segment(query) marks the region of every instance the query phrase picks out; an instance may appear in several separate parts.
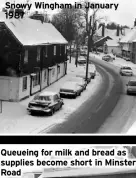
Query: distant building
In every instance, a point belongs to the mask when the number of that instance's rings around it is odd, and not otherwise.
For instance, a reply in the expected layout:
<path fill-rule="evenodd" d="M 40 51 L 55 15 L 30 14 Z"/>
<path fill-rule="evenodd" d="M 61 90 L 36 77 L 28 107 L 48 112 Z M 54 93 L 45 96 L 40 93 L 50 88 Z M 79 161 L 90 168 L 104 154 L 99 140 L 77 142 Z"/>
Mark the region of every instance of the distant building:
<path fill-rule="evenodd" d="M 94 45 L 97 47 L 101 47 L 103 48 L 103 52 L 105 52 L 109 53 L 114 51 L 115 54 L 121 53 L 121 48 L 120 43 L 119 43 L 122 38 L 123 38 L 126 33 L 126 29 L 122 29 L 118 24 L 117 29 L 114 30 L 108 29 L 105 27 L 105 24 L 102 24 L 101 26 L 96 32 L 94 36 Z"/>
<path fill-rule="evenodd" d="M 109 40 L 105 42 L 104 47 L 104 51 L 103 49 L 104 53 L 110 53 L 117 54 L 121 54 L 121 47 L 119 43 L 120 42 L 118 42 L 115 40 Z"/>
<path fill-rule="evenodd" d="M 125 58 L 130 58 L 130 60 L 134 63 L 136 63 L 135 53 L 135 49 L 134 45 L 135 45 L 135 41 L 134 40 L 136 40 L 136 20 L 135 18 L 134 25 L 133 29 L 130 29 L 130 30 L 126 35 L 125 37 L 121 39 L 120 44 L 121 44 L 122 56 Z M 134 43 L 132 42 L 134 41 Z"/>

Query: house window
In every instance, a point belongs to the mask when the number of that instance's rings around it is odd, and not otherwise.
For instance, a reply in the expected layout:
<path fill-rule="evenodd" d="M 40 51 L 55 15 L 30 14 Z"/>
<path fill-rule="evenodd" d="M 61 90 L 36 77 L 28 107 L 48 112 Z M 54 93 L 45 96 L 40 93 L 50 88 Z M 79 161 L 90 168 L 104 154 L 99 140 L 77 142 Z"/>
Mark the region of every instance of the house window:
<path fill-rule="evenodd" d="M 22 91 L 27 90 L 27 76 L 23 77 L 23 86 Z"/>
<path fill-rule="evenodd" d="M 24 63 L 28 63 L 28 50 L 25 50 Z"/>
<path fill-rule="evenodd" d="M 52 77 L 54 77 L 55 73 L 55 68 L 53 68 L 52 71 Z"/>
<path fill-rule="evenodd" d="M 56 46 L 54 46 L 54 55 L 56 55 Z"/>
<path fill-rule="evenodd" d="M 60 46 L 60 57 L 61 55 L 61 44 Z"/>
<path fill-rule="evenodd" d="M 60 74 L 60 66 L 58 66 L 58 74 Z"/>
<path fill-rule="evenodd" d="M 34 87 L 40 84 L 40 73 L 38 71 L 35 76 L 33 78 L 33 87 Z"/>
<path fill-rule="evenodd" d="M 48 48 L 49 47 L 45 46 L 43 52 L 44 57 L 48 57 Z"/>
<path fill-rule="evenodd" d="M 37 47 L 37 62 L 40 61 L 40 47 Z"/>
<path fill-rule="evenodd" d="M 44 83 L 46 80 L 46 76 L 47 78 L 46 73 L 46 69 L 44 72 Z"/>

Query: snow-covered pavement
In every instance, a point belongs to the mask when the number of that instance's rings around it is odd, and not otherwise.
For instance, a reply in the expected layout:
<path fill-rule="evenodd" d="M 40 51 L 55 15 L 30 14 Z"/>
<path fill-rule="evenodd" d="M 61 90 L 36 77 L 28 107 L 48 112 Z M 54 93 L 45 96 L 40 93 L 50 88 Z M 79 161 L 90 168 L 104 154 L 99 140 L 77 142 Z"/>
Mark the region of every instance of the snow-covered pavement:
<path fill-rule="evenodd" d="M 112 62 L 109 62 L 119 68 L 122 66 L 128 66 L 132 68 L 134 76 L 131 78 L 135 78 L 136 76 L 136 64 L 133 63 L 129 61 L 125 61 L 124 59 L 120 58 L 115 57 L 117 58 Z M 129 129 L 126 134 L 129 135 L 134 135 L 136 134 L 136 108 L 135 110 L 136 106 L 136 101 L 135 103 L 135 107 L 134 105 L 131 113 L 130 118 L 128 118 L 128 120 L 135 121 L 134 123 L 133 121 L 130 128 L 129 126 Z M 102 60 L 102 56 L 105 54 L 98 54 L 100 55 L 93 54 L 91 54 L 89 55 L 98 59 Z M 130 125 L 130 123 L 127 124 Z"/>
<path fill-rule="evenodd" d="M 1 115 L 0 113 L 0 133 L 3 134 L 36 134 L 43 130 L 43 128 L 45 133 L 46 131 L 45 129 L 49 130 L 50 129 L 55 125 L 59 123 L 65 122 L 66 118 L 74 111 L 84 102 L 95 93 L 101 84 L 102 79 L 98 72 L 96 78 L 92 80 L 90 84 L 89 83 L 86 90 L 82 92 L 81 96 L 77 97 L 77 99 L 64 99 L 64 104 L 62 109 L 54 114 L 53 116 L 32 116 L 28 114 L 26 109 L 29 102 L 30 101 L 32 100 L 33 96 L 18 103 L 7 102 L 3 102 L 3 110 Z M 45 91 L 59 91 L 60 86 L 62 86 L 65 81 L 79 73 L 82 67 L 80 66 L 76 67 L 74 63 L 75 61 L 73 58 L 72 63 L 68 63 L 68 71 L 66 76 L 62 78 L 61 79 L 45 89 Z"/>

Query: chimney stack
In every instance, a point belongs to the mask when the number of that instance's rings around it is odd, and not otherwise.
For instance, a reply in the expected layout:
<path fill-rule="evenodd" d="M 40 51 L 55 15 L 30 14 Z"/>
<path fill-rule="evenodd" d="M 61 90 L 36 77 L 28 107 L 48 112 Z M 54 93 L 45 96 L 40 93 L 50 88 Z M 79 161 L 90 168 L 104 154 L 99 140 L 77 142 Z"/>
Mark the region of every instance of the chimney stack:
<path fill-rule="evenodd" d="M 105 23 L 103 23 L 102 26 L 102 37 L 106 36 L 105 35 Z"/>
<path fill-rule="evenodd" d="M 120 34 L 120 27 L 121 26 L 117 25 L 117 36 L 121 35 Z"/>
<path fill-rule="evenodd" d="M 19 15 L 23 17 L 25 13 L 24 10 L 25 9 L 15 9 L 15 13 L 21 14 Z"/>
<path fill-rule="evenodd" d="M 134 26 L 135 28 L 136 26 L 136 19 L 135 17 Z"/>
<path fill-rule="evenodd" d="M 7 12 L 8 10 L 6 8 L 2 8 L 2 12 Z"/>

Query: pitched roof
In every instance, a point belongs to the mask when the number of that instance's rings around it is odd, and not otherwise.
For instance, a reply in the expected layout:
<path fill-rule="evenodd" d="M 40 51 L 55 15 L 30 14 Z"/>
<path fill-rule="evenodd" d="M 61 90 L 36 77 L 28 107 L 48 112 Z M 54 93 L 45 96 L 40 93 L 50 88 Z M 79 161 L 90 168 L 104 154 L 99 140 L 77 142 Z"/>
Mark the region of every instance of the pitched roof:
<path fill-rule="evenodd" d="M 105 27 L 104 35 L 105 37 L 108 36 L 112 38 L 113 39 L 114 39 L 118 41 L 124 37 L 124 35 L 128 34 L 130 31 L 130 29 L 123 29 L 123 34 L 119 33 L 121 34 L 118 36 L 117 35 L 117 29 L 114 30 L 108 29 Z M 97 30 L 96 35 L 101 36 L 102 36 L 102 26 Z"/>
<path fill-rule="evenodd" d="M 38 20 L 34 20 L 27 17 L 25 17 L 22 19 L 6 19 L 6 17 L 5 13 L 1 12 L 0 13 L 0 22 L 4 22 L 8 28 L 20 42 L 23 45 L 34 45 L 53 44 L 67 44 L 67 42 L 66 40 L 56 28 L 50 23 L 40 23 L 42 22 Z"/>
<path fill-rule="evenodd" d="M 136 28 L 132 28 L 134 29 L 130 29 L 132 30 L 128 32 L 127 35 L 120 40 L 121 43 L 130 43 L 134 40 L 136 39 Z"/>
<path fill-rule="evenodd" d="M 96 47 L 97 46 L 98 47 L 104 44 L 107 40 L 111 39 L 113 39 L 108 36 L 104 37 L 102 37 L 102 38 L 98 40 L 94 43 Z"/>

